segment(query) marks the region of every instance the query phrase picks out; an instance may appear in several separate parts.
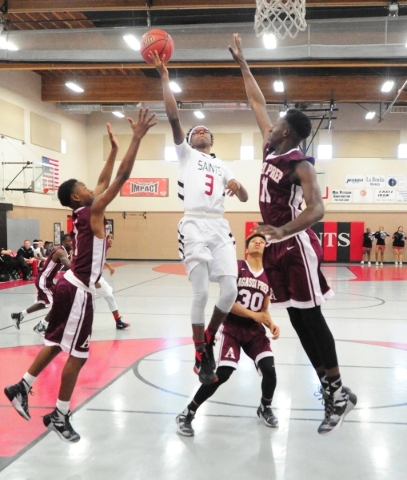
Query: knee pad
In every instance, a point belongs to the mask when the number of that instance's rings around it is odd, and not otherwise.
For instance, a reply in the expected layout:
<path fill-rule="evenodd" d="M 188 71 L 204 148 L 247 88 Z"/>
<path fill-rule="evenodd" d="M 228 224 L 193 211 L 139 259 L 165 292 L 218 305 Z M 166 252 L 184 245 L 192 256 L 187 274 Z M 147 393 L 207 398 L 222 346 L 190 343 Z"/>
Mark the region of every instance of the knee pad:
<path fill-rule="evenodd" d="M 226 366 L 219 366 L 216 371 L 216 376 L 217 374 L 219 380 L 218 383 L 219 385 L 224 383 L 229 379 L 232 374 L 234 370 L 234 368 Z"/>
<path fill-rule="evenodd" d="M 263 377 L 276 377 L 276 372 L 275 368 L 274 357 L 268 356 L 269 357 L 262 358 L 258 363 L 258 367 L 262 373 Z"/>

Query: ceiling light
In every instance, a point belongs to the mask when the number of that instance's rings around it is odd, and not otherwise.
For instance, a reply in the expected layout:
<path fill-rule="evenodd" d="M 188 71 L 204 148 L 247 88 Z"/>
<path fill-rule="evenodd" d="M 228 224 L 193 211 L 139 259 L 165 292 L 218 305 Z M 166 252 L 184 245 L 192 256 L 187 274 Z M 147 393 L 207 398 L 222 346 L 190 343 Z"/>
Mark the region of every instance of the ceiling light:
<path fill-rule="evenodd" d="M 263 36 L 263 42 L 266 49 L 274 49 L 277 47 L 277 43 L 276 38 L 274 34 L 266 33 Z"/>
<path fill-rule="evenodd" d="M 205 115 L 200 111 L 194 111 L 194 115 L 199 119 L 201 119 L 205 118 Z"/>
<path fill-rule="evenodd" d="M 371 120 L 376 117 L 376 112 L 374 111 L 370 111 L 366 113 L 365 119 L 370 120 Z"/>
<path fill-rule="evenodd" d="M 129 46 L 131 48 L 134 50 L 139 51 L 140 49 L 140 43 L 137 38 L 133 35 L 124 35 L 123 38 Z"/>
<path fill-rule="evenodd" d="M 284 83 L 280 80 L 276 81 L 275 81 L 273 85 L 274 87 L 275 92 L 284 92 Z"/>
<path fill-rule="evenodd" d="M 391 91 L 393 89 L 394 85 L 394 81 L 388 80 L 387 81 L 386 80 L 382 86 L 381 91 L 386 93 Z"/>
<path fill-rule="evenodd" d="M 285 117 L 287 112 L 286 110 L 282 110 L 284 111 L 280 111 L 279 114 L 280 117 Z"/>
<path fill-rule="evenodd" d="M 68 81 L 68 82 L 65 83 L 66 86 L 72 90 L 78 93 L 83 93 L 84 91 L 84 89 L 77 84 L 78 83 Z"/>
<path fill-rule="evenodd" d="M 0 37 L 0 49 L 3 49 L 11 51 L 16 51 L 20 49 L 13 43 L 9 41 L 7 41 L 6 37 Z"/>
<path fill-rule="evenodd" d="M 125 116 L 122 112 L 118 111 L 114 111 L 112 112 L 113 114 L 114 115 L 119 118 L 124 118 Z"/>
<path fill-rule="evenodd" d="M 180 93 L 182 90 L 179 86 L 175 81 L 171 81 L 170 83 L 169 81 L 169 85 L 171 89 L 174 93 Z"/>

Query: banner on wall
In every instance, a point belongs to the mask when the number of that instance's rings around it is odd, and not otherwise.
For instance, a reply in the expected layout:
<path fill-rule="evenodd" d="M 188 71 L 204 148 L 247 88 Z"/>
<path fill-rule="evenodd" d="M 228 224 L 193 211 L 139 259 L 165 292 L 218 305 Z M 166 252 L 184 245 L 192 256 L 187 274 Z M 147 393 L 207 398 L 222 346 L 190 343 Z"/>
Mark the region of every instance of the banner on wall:
<path fill-rule="evenodd" d="M 375 202 L 378 203 L 385 203 L 390 202 L 394 203 L 395 201 L 395 191 L 391 189 L 379 189 L 375 190 Z"/>
<path fill-rule="evenodd" d="M 396 202 L 399 203 L 407 203 L 407 190 L 397 190 L 396 193 Z"/>
<path fill-rule="evenodd" d="M 407 176 L 405 175 L 391 175 L 387 176 L 387 185 L 394 188 L 406 188 L 407 186 Z"/>
<path fill-rule="evenodd" d="M 352 190 L 332 190 L 332 201 L 335 203 L 351 203 L 352 201 Z"/>
<path fill-rule="evenodd" d="M 380 188 L 386 188 L 388 185 L 386 181 L 386 177 L 383 175 L 366 175 L 365 180 L 365 187 L 367 188 L 371 187 Z"/>
<path fill-rule="evenodd" d="M 323 261 L 334 262 L 347 262 L 360 261 L 362 258 L 362 245 L 364 229 L 364 222 L 319 222 L 312 227 L 319 240 L 323 249 Z"/>
<path fill-rule="evenodd" d="M 346 175 L 345 178 L 345 187 L 347 188 L 351 188 L 355 187 L 360 188 L 364 187 L 365 181 L 365 176 L 363 175 Z"/>
<path fill-rule="evenodd" d="M 353 202 L 356 203 L 373 203 L 374 199 L 374 190 L 372 189 L 354 189 L 353 192 Z"/>
<path fill-rule="evenodd" d="M 139 197 L 168 197 L 169 193 L 168 183 L 169 183 L 168 178 L 131 178 L 126 181 L 120 192 L 120 196 Z"/>

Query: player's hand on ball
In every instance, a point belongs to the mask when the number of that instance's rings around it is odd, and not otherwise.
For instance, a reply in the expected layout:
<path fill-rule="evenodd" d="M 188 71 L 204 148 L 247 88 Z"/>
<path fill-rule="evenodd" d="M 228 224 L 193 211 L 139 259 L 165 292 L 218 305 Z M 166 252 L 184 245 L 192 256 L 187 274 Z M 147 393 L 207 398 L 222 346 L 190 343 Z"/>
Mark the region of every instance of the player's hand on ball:
<path fill-rule="evenodd" d="M 233 179 L 227 183 L 225 190 L 226 190 L 226 194 L 231 197 L 231 196 L 236 195 L 237 191 L 241 188 L 241 184 L 235 180 Z"/>
<path fill-rule="evenodd" d="M 116 149 L 117 150 L 119 149 L 119 145 L 118 141 L 113 132 L 111 129 L 111 127 L 110 123 L 107 123 L 107 130 L 109 137 L 109 139 L 111 143 L 112 149 Z"/>
<path fill-rule="evenodd" d="M 142 107 L 141 110 L 140 108 L 138 121 L 136 122 L 130 117 L 127 118 L 131 126 L 134 135 L 140 138 L 144 137 L 145 135 L 151 127 L 155 126 L 159 122 L 155 118 L 155 113 L 149 116 L 149 111 L 148 107 L 143 111 Z"/>
<path fill-rule="evenodd" d="M 168 75 L 168 71 L 165 65 L 166 58 L 164 53 L 161 60 L 158 55 L 158 52 L 155 50 L 154 52 L 150 52 L 149 55 L 150 59 L 151 59 L 153 64 L 158 71 L 161 77 L 164 75 Z"/>
<path fill-rule="evenodd" d="M 242 47 L 242 41 L 238 33 L 234 33 L 236 34 L 233 34 L 233 38 L 235 46 L 235 51 L 230 44 L 228 47 L 229 50 L 232 55 L 233 59 L 240 65 L 244 64 L 246 61 L 243 54 Z"/>

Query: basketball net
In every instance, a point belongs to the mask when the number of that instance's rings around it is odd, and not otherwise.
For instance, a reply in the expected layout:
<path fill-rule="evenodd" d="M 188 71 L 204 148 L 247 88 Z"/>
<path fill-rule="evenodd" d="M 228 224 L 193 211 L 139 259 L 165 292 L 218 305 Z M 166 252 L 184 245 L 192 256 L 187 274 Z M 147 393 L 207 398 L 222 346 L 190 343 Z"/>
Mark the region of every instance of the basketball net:
<path fill-rule="evenodd" d="M 296 37 L 299 31 L 305 31 L 307 27 L 305 16 L 306 11 L 305 4 L 305 0 L 256 0 L 255 28 L 256 36 L 258 37 L 266 33 L 273 33 L 283 40 L 288 34 L 292 39 Z"/>

